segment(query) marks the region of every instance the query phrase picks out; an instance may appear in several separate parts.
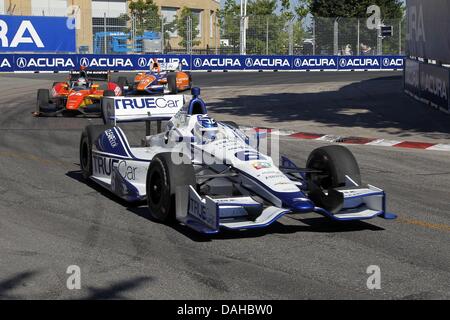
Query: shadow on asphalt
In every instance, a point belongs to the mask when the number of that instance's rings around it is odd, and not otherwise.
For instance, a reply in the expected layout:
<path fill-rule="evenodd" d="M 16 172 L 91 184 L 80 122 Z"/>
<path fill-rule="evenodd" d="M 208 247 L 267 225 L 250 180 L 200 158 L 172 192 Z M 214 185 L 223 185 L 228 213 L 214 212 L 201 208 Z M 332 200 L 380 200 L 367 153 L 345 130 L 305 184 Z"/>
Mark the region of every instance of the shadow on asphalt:
<path fill-rule="evenodd" d="M 310 93 L 268 93 L 260 95 L 242 95 L 230 98 L 225 98 L 209 106 L 209 110 L 213 111 L 218 114 L 226 114 L 244 117 L 258 117 L 274 123 L 300 120 L 321 124 L 331 127 L 351 128 L 358 127 L 375 130 L 379 132 L 393 133 L 406 139 L 414 133 L 424 134 L 427 138 L 442 139 L 450 139 L 450 116 L 416 101 L 402 92 L 402 76 L 392 76 L 390 77 L 383 77 L 356 82 L 343 87 L 337 91 Z M 301 128 L 293 128 L 294 131 L 301 131 Z"/>
<path fill-rule="evenodd" d="M 148 284 L 154 280 L 152 277 L 135 277 L 135 278 L 114 283 L 113 283 L 108 286 L 103 288 L 99 288 L 89 287 L 86 289 L 90 292 L 87 297 L 81 298 L 84 300 L 92 300 L 115 299 L 128 299 L 122 295 L 129 291 L 134 290 Z"/>
<path fill-rule="evenodd" d="M 26 281 L 34 277 L 34 276 L 39 273 L 35 271 L 26 271 L 15 274 L 14 276 L 13 276 L 9 278 L 3 279 L 0 281 L 0 299 L 10 299 L 12 300 L 21 299 L 21 297 L 14 295 L 10 294 L 9 292 L 20 286 L 21 288 L 25 283 Z"/>
<path fill-rule="evenodd" d="M 83 300 L 118 299 L 128 299 L 123 294 L 149 284 L 148 283 L 155 280 L 151 277 L 146 276 L 144 277 L 138 277 L 109 284 L 108 286 L 101 288 L 91 287 L 87 287 L 88 292 L 87 296 L 79 298 Z M 38 273 L 37 271 L 25 271 L 16 274 L 9 278 L 0 281 L 0 299 L 11 300 L 15 300 L 24 299 L 24 297 L 15 295 L 8 293 L 17 288 L 23 288 L 28 280 L 35 277 Z"/>
<path fill-rule="evenodd" d="M 297 216 L 290 215 L 289 218 L 303 223 L 305 225 L 289 225 L 276 222 L 266 228 L 245 230 L 240 231 L 223 229 L 220 233 L 212 235 L 204 235 L 194 231 L 186 226 L 179 224 L 170 225 L 171 228 L 193 241 L 198 242 L 208 242 L 214 240 L 253 238 L 262 237 L 271 234 L 291 234 L 301 232 L 328 233 L 337 233 L 367 231 L 383 231 L 384 229 L 363 221 L 338 222 L 329 220 L 320 216 L 313 218 L 301 218 Z M 149 213 L 148 208 L 145 202 L 129 203 L 91 181 L 86 181 L 82 176 L 81 171 L 70 171 L 65 174 L 71 178 L 79 182 L 86 184 L 107 198 L 123 206 L 126 210 L 135 214 L 138 216 L 147 220 L 151 223 L 161 223 L 154 220 Z"/>

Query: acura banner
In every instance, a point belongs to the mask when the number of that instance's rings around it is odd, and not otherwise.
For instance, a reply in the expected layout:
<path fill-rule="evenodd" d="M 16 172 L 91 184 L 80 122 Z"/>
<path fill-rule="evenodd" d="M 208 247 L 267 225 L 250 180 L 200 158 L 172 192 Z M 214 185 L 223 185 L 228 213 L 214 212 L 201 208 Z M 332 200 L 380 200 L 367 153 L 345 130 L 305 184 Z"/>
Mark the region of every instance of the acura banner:
<path fill-rule="evenodd" d="M 450 1 L 446 0 L 407 0 L 407 25 L 406 48 L 406 52 L 408 56 L 418 57 L 433 60 L 437 60 L 445 64 L 450 62 L 450 31 Z"/>
<path fill-rule="evenodd" d="M 404 73 L 404 87 L 405 91 L 414 97 L 439 108 L 446 111 L 450 112 L 450 68 L 448 68 L 437 65 L 425 63 L 410 59 L 406 59 Z"/>
<path fill-rule="evenodd" d="M 78 69 L 82 66 L 92 70 L 128 71 L 149 70 L 154 60 L 168 63 L 177 62 L 186 70 L 202 71 L 243 70 L 252 70 L 256 71 L 263 70 L 296 71 L 319 70 L 335 71 L 342 70 L 403 70 L 404 62 L 404 56 L 291 56 L 268 56 L 250 55 L 246 56 L 236 55 L 120 55 L 65 54 L 23 54 L 0 55 L 0 72 L 19 71 L 65 71 Z"/>
<path fill-rule="evenodd" d="M 76 52 L 76 37 L 75 29 L 68 23 L 68 19 L 64 17 L 19 16 L 0 15 L 0 52 L 50 52 L 54 53 L 59 52 Z"/>

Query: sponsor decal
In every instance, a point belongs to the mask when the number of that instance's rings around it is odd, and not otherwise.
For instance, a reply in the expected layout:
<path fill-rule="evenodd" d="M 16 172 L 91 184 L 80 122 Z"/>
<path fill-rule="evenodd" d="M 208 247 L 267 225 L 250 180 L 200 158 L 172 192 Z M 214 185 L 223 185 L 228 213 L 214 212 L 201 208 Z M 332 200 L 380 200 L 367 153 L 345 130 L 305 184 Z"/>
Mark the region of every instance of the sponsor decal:
<path fill-rule="evenodd" d="M 123 178 L 130 181 L 136 181 L 136 172 L 138 168 L 133 166 L 129 165 L 126 160 L 122 160 L 114 159 L 93 155 L 94 173 L 106 176 L 111 176 L 113 168 L 117 168 L 118 171 Z"/>
<path fill-rule="evenodd" d="M 390 68 L 388 67 L 402 68 L 404 64 L 404 59 L 400 58 L 391 58 L 385 57 L 387 58 L 383 58 L 383 67 Z"/>
<path fill-rule="evenodd" d="M 380 67 L 380 64 L 377 58 L 341 58 L 339 64 L 341 68 L 346 68 L 357 67 L 355 68 L 362 67 Z"/>
<path fill-rule="evenodd" d="M 256 161 L 252 163 L 252 165 L 256 170 L 267 169 L 272 167 L 272 166 L 270 162 L 260 161 Z"/>
<path fill-rule="evenodd" d="M 86 68 L 90 66 L 90 63 L 88 58 L 84 57 L 80 59 L 79 62 L 80 66 L 82 67 L 86 67 Z"/>
<path fill-rule="evenodd" d="M 125 110 L 130 109 L 140 109 L 161 108 L 177 108 L 182 106 L 178 104 L 181 102 L 177 100 L 168 99 L 163 97 L 145 97 L 141 98 L 133 98 L 115 99 L 115 109 L 121 109 Z"/>
<path fill-rule="evenodd" d="M 290 67 L 290 64 L 289 59 L 285 58 L 246 58 L 245 63 L 246 67 Z"/>
<path fill-rule="evenodd" d="M 105 131 L 105 135 L 107 136 L 108 140 L 109 141 L 111 146 L 114 148 L 118 146 L 117 139 L 112 129 L 109 129 Z"/>
<path fill-rule="evenodd" d="M 294 59 L 294 65 L 296 68 L 311 67 L 336 67 L 336 63 L 334 59 L 332 58 L 307 58 L 303 59 L 299 58 L 295 58 L 297 59 Z"/>
<path fill-rule="evenodd" d="M 242 161 L 263 160 L 267 160 L 265 157 L 258 153 L 259 152 L 248 150 L 244 150 L 246 151 L 240 151 L 235 153 L 235 157 Z"/>
<path fill-rule="evenodd" d="M 12 67 L 8 59 L 6 58 L 4 58 L 0 60 L 1 61 L 0 66 L 0 68 L 10 68 Z"/>
<path fill-rule="evenodd" d="M 238 67 L 242 66 L 238 58 L 200 58 L 198 57 L 193 60 L 193 63 L 194 67 L 198 68 L 207 67 Z"/>
<path fill-rule="evenodd" d="M 75 64 L 72 58 L 67 58 L 59 57 L 53 58 L 45 57 L 41 57 L 37 58 L 33 57 L 27 58 L 19 56 L 16 60 L 16 66 L 21 69 L 28 68 L 36 69 L 47 68 L 56 68 L 54 69 L 63 68 L 75 68 Z"/>
<path fill-rule="evenodd" d="M 448 84 L 446 80 L 426 73 L 422 73 L 421 82 L 422 80 L 422 88 L 427 92 L 442 99 L 446 99 L 447 101 L 448 95 L 447 91 L 448 85 Z"/>
<path fill-rule="evenodd" d="M 141 67 L 145 67 L 150 66 L 147 63 L 147 59 L 143 57 L 140 57 L 138 60 L 138 66 Z"/>
<path fill-rule="evenodd" d="M 190 194 L 189 201 L 188 210 L 189 214 L 190 214 L 204 221 L 207 221 L 206 209 L 202 202 L 197 199 L 191 195 Z"/>
<path fill-rule="evenodd" d="M 80 66 L 87 67 L 93 67 L 108 68 L 119 67 L 126 68 L 133 67 L 133 62 L 132 64 L 131 58 L 113 57 L 94 57 L 90 59 L 86 58 L 87 57 L 82 57 L 79 61 Z"/>
<path fill-rule="evenodd" d="M 67 28 L 66 17 L 24 16 L 0 15 L 0 51 L 5 52 L 55 52 L 76 52 L 75 30 Z"/>
<path fill-rule="evenodd" d="M 34 44 L 38 48 L 45 48 L 44 44 L 41 38 L 30 20 L 23 20 L 20 24 L 17 30 L 14 34 L 11 41 L 8 40 L 10 35 L 8 25 L 6 21 L 0 18 L 0 43 L 2 48 L 16 48 L 22 44 Z"/>

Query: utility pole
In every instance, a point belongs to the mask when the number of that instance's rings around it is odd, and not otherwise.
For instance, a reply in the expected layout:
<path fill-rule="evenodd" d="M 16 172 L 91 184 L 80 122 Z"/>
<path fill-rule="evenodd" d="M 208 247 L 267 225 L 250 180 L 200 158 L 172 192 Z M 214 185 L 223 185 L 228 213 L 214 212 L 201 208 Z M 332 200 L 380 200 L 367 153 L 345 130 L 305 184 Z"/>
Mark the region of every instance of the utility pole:
<path fill-rule="evenodd" d="M 241 41 L 240 42 L 241 47 L 240 54 L 245 56 L 246 52 L 246 39 L 247 19 L 247 4 L 248 0 L 241 0 L 240 3 L 240 11 L 241 15 L 240 28 Z"/>

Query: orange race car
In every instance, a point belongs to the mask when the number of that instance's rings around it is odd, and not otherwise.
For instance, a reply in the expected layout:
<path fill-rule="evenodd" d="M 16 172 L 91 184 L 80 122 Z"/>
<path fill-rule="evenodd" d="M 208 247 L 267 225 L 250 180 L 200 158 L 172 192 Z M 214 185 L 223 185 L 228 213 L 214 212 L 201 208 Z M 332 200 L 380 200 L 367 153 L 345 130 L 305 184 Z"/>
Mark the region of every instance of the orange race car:
<path fill-rule="evenodd" d="M 57 116 L 58 114 L 67 115 L 92 115 L 101 116 L 101 100 L 103 96 L 118 96 L 122 95 L 121 87 L 117 84 L 109 81 L 109 72 L 105 71 L 87 71 L 83 68 L 79 71 L 72 71 L 67 82 L 55 82 L 52 87 L 51 91 L 47 89 L 39 89 L 37 96 L 37 110 L 33 114 L 36 116 Z M 106 82 L 106 84 L 102 84 L 102 89 L 100 84 L 94 83 L 93 81 Z"/>
<path fill-rule="evenodd" d="M 129 84 L 127 77 L 118 77 L 118 83 L 121 87 L 126 95 L 143 95 L 168 93 L 175 94 L 181 91 L 192 89 L 192 77 L 190 72 L 181 71 L 181 65 L 178 63 L 162 63 L 154 62 L 151 67 L 150 72 L 142 72 L 137 74 L 134 79 L 133 84 Z"/>

